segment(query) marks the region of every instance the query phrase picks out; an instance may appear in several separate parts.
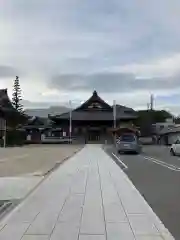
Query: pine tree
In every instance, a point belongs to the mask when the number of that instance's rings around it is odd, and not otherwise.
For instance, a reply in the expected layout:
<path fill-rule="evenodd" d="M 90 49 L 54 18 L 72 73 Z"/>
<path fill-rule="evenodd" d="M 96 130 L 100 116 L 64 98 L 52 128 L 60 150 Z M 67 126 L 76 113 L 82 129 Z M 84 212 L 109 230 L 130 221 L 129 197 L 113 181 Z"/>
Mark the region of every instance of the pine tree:
<path fill-rule="evenodd" d="M 20 112 L 23 113 L 23 105 L 21 103 L 22 99 L 21 94 L 21 89 L 20 85 L 19 78 L 17 75 L 16 78 L 14 81 L 13 90 L 12 99 L 12 103 L 15 109 Z"/>

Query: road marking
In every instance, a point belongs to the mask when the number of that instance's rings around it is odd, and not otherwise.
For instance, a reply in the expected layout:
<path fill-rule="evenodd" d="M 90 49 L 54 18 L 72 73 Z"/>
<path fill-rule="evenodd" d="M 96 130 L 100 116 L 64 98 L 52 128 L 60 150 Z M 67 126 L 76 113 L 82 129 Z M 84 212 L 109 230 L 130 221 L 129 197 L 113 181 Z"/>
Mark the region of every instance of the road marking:
<path fill-rule="evenodd" d="M 126 170 L 128 167 L 121 159 L 120 161 L 120 158 L 112 152 L 112 155 L 123 165 Z"/>
<path fill-rule="evenodd" d="M 166 165 L 171 166 L 169 167 L 180 168 L 178 166 L 168 163 L 165 162 L 155 158 L 154 157 L 146 156 L 147 157 L 151 159 L 159 162 Z"/>
<path fill-rule="evenodd" d="M 178 171 L 176 172 L 180 171 L 180 168 L 178 166 L 167 163 L 164 162 L 159 160 L 152 157 L 147 156 L 143 156 L 144 159 L 151 161 L 157 164 L 167 168 L 174 171 Z"/>

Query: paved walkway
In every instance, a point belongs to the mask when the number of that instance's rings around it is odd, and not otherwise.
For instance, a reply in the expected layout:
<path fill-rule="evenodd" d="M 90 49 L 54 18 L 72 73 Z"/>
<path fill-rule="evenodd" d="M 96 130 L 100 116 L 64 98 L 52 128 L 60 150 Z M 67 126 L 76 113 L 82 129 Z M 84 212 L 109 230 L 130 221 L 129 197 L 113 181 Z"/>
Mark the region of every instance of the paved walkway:
<path fill-rule="evenodd" d="M 27 176 L 25 177 L 0 177 L 0 200 L 12 200 L 17 199 L 15 200 L 21 199 L 27 196 L 28 193 L 38 184 L 42 181 L 44 177 L 32 176 Z"/>
<path fill-rule="evenodd" d="M 95 240 L 163 240 L 172 240 L 172 237 L 141 196 L 124 173 L 102 149 L 97 145 L 88 145 L 62 165 L 53 173 L 39 185 L 39 187 L 0 224 L 0 240 Z"/>

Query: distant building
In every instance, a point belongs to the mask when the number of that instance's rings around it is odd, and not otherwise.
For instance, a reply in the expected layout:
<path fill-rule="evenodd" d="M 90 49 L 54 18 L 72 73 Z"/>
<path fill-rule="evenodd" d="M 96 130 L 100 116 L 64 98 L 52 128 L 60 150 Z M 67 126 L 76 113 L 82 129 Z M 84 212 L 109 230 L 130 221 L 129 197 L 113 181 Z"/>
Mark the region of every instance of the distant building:
<path fill-rule="evenodd" d="M 161 122 L 153 124 L 152 125 L 152 133 L 156 135 L 160 135 L 162 131 L 167 131 L 167 130 L 175 127 L 175 123 L 172 121 L 167 121 L 165 122 Z"/>
<path fill-rule="evenodd" d="M 161 131 L 160 136 L 160 142 L 161 144 L 170 145 L 174 143 L 177 139 L 180 139 L 180 127 L 178 126 L 174 126 L 173 128 L 165 129 Z"/>
<path fill-rule="evenodd" d="M 103 142 L 107 139 L 112 137 L 112 130 L 114 127 L 114 123 L 113 106 L 111 106 L 107 103 L 101 98 L 99 96 L 95 90 L 91 97 L 87 101 L 77 108 L 70 112 L 59 115 L 49 116 L 49 118 L 53 123 L 54 128 L 62 129 L 59 132 L 59 136 L 63 136 L 65 132 L 68 137 L 69 136 L 70 118 L 71 115 L 72 125 L 71 132 L 72 130 L 72 136 L 76 138 L 81 139 L 86 142 Z M 137 119 L 137 115 L 135 111 L 131 108 L 119 105 L 116 105 L 115 108 L 116 116 L 115 114 L 116 127 L 120 127 L 124 123 L 128 124 L 128 123 L 132 124 L 135 119 Z"/>
<path fill-rule="evenodd" d="M 7 89 L 0 89 L 0 129 L 3 130 L 5 126 L 5 124 L 7 128 L 11 128 L 22 122 L 23 122 L 26 120 L 26 116 L 17 111 L 13 106 L 10 99 L 9 98 L 8 94 Z"/>
<path fill-rule="evenodd" d="M 29 117 L 29 118 L 25 125 L 22 126 L 22 127 L 26 132 L 26 138 L 27 142 L 37 143 L 41 143 L 43 137 L 45 132 L 49 131 L 49 129 L 52 129 L 51 122 L 48 118 L 38 117 Z"/>
<path fill-rule="evenodd" d="M 21 132 L 16 131 L 16 133 L 12 131 L 14 131 L 18 124 L 24 123 L 27 119 L 27 116 L 19 112 L 14 108 L 8 95 L 7 89 L 0 89 L 0 144 L 2 147 L 2 144 L 14 145 L 18 144 L 21 140 L 22 136 L 21 137 Z"/>

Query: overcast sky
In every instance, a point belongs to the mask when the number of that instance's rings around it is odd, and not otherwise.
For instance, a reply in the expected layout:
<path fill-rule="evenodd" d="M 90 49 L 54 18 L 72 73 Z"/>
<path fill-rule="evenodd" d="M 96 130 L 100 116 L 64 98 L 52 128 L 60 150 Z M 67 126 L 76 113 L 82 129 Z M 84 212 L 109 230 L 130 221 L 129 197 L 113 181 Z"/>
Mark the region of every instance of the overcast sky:
<path fill-rule="evenodd" d="M 155 95 L 155 107 L 167 109 L 179 114 L 180 112 L 180 0 L 129 0 L 123 1 L 117 0 L 31 0 L 0 0 L 0 88 L 8 88 L 11 97 L 12 82 L 16 75 L 19 75 L 23 92 L 23 97 L 26 101 L 27 105 L 38 106 L 49 104 L 63 104 L 70 99 L 76 104 L 88 98 L 94 89 L 106 100 L 111 104 L 114 98 L 120 104 L 138 108 L 146 107 L 151 93 Z"/>

